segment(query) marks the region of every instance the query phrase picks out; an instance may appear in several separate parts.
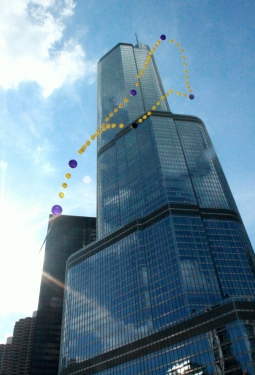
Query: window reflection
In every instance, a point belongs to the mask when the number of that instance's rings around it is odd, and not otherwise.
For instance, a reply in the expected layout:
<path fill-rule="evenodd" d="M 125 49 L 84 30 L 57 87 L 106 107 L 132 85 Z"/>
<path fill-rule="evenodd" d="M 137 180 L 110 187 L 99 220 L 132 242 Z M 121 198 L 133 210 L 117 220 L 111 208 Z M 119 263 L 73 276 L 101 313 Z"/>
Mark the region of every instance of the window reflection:
<path fill-rule="evenodd" d="M 167 371 L 167 375 L 189 374 L 199 375 L 203 375 L 208 373 L 204 371 L 206 367 L 202 365 L 197 364 L 190 361 L 184 361 L 183 363 L 177 364 Z"/>

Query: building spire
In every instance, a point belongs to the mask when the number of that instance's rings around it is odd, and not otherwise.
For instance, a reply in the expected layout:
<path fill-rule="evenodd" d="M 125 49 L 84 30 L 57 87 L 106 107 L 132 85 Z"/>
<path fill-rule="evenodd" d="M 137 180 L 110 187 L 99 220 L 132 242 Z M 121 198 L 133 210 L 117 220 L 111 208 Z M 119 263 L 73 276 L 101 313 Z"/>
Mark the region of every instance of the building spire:
<path fill-rule="evenodd" d="M 136 33 L 135 32 L 136 42 L 137 40 L 137 45 L 139 45 L 139 43 L 138 38 Z"/>

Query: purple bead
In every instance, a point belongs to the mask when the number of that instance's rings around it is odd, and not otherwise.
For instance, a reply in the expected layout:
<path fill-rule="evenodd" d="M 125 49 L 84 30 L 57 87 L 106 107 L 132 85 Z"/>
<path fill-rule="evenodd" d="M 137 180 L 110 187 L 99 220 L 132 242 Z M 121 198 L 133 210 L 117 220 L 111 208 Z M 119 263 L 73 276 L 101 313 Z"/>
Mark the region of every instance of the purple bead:
<path fill-rule="evenodd" d="M 163 33 L 160 37 L 161 40 L 165 40 L 166 38 L 166 37 Z"/>
<path fill-rule="evenodd" d="M 195 97 L 193 94 L 190 94 L 189 97 L 189 99 L 193 100 Z"/>
<path fill-rule="evenodd" d="M 69 162 L 69 166 L 72 168 L 76 168 L 78 163 L 77 162 L 76 160 L 70 160 Z"/>
<path fill-rule="evenodd" d="M 130 92 L 131 97 L 132 96 L 135 96 L 137 94 L 136 90 L 132 89 Z"/>
<path fill-rule="evenodd" d="M 51 210 L 52 214 L 56 216 L 61 214 L 62 212 L 63 211 L 61 206 L 59 205 L 54 205 Z"/>

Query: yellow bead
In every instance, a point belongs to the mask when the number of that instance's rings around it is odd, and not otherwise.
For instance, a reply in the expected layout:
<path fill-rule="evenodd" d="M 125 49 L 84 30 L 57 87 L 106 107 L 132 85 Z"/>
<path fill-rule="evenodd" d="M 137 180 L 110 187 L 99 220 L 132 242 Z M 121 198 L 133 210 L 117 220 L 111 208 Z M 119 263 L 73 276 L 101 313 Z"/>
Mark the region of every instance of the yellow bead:
<path fill-rule="evenodd" d="M 184 97 L 188 96 L 186 95 L 188 94 L 183 94 Z"/>
<path fill-rule="evenodd" d="M 137 121 L 140 123 L 143 121 L 141 118 Z"/>
<path fill-rule="evenodd" d="M 140 83 L 138 82 L 136 82 L 136 86 L 140 86 Z"/>
<path fill-rule="evenodd" d="M 123 104 L 121 102 L 119 105 L 119 108 L 123 108 Z"/>
<path fill-rule="evenodd" d="M 164 95 L 169 96 L 169 93 L 168 92 Z"/>
<path fill-rule="evenodd" d="M 128 97 L 127 99 L 126 97 L 124 100 L 124 103 L 128 103 L 129 101 Z"/>
<path fill-rule="evenodd" d="M 62 187 L 64 188 L 67 188 L 67 183 L 62 183 Z"/>
<path fill-rule="evenodd" d="M 165 96 L 161 96 L 161 99 L 164 100 L 165 100 Z"/>
<path fill-rule="evenodd" d="M 119 125 L 119 128 L 124 128 L 125 125 L 123 123 Z"/>
<path fill-rule="evenodd" d="M 174 93 L 174 90 L 170 89 L 172 90 L 169 90 L 169 93 L 172 93 L 170 94 Z"/>
<path fill-rule="evenodd" d="M 174 40 L 172 39 L 169 41 L 172 43 L 174 43 Z"/>
<path fill-rule="evenodd" d="M 148 54 L 147 59 L 150 60 L 151 58 L 150 54 L 149 56 Z"/>
<path fill-rule="evenodd" d="M 156 42 L 159 44 L 162 42 L 159 40 Z"/>
<path fill-rule="evenodd" d="M 181 45 L 178 43 L 175 45 L 178 47 Z"/>
<path fill-rule="evenodd" d="M 156 110 L 156 106 L 152 106 L 152 110 Z"/>
<path fill-rule="evenodd" d="M 95 135 L 93 135 L 89 138 L 93 141 L 95 139 Z"/>
<path fill-rule="evenodd" d="M 153 55 L 153 52 L 151 51 L 150 50 L 149 55 Z"/>
<path fill-rule="evenodd" d="M 146 63 L 144 66 L 143 64 L 143 68 L 146 69 L 147 67 Z"/>
<path fill-rule="evenodd" d="M 103 132 L 102 131 L 101 129 L 98 129 L 97 132 L 99 135 Z"/>
<path fill-rule="evenodd" d="M 84 152 L 87 146 L 85 145 L 84 144 L 81 148 L 82 151 Z"/>
<path fill-rule="evenodd" d="M 107 129 L 110 129 L 111 127 L 110 123 L 109 125 L 108 123 L 106 126 Z"/>
<path fill-rule="evenodd" d="M 116 128 L 116 124 L 112 124 L 112 128 Z"/>
<path fill-rule="evenodd" d="M 78 149 L 78 154 L 80 154 L 80 156 L 83 152 L 84 151 L 80 149 L 79 151 Z"/>
<path fill-rule="evenodd" d="M 189 85 L 189 82 L 188 81 L 184 82 L 187 84 L 185 85 Z"/>
<path fill-rule="evenodd" d="M 92 143 L 89 141 L 90 140 L 86 141 L 86 145 L 88 146 Z"/>
<path fill-rule="evenodd" d="M 144 74 L 144 70 L 141 70 L 140 73 L 143 74 Z"/>
<path fill-rule="evenodd" d="M 182 56 L 182 59 L 186 59 L 186 57 L 184 56 Z"/>
<path fill-rule="evenodd" d="M 59 195 L 60 198 L 64 198 L 64 195 L 66 195 L 62 192 L 60 192 Z"/>
<path fill-rule="evenodd" d="M 180 94 L 181 96 L 181 92 L 177 92 L 178 97 Z"/>
<path fill-rule="evenodd" d="M 143 115 L 143 119 L 147 119 L 147 116 L 145 115 Z"/>
<path fill-rule="evenodd" d="M 187 63 L 186 62 L 182 65 L 187 66 Z"/>
<path fill-rule="evenodd" d="M 71 177 L 71 174 L 69 173 L 68 173 L 64 176 L 68 179 L 72 178 Z"/>
<path fill-rule="evenodd" d="M 114 115 L 114 113 L 110 113 L 109 116 L 109 117 L 113 117 Z M 108 119 L 108 121 L 109 121 L 109 120 Z"/>
<path fill-rule="evenodd" d="M 188 79 L 190 77 L 186 76 L 185 75 L 185 79 Z"/>
<path fill-rule="evenodd" d="M 179 51 L 183 53 L 184 51 L 184 49 L 182 49 Z"/>
<path fill-rule="evenodd" d="M 156 51 L 156 48 L 154 47 L 151 49 L 154 51 Z"/>
<path fill-rule="evenodd" d="M 114 111 L 116 114 L 118 112 L 118 108 L 115 108 Z"/>
<path fill-rule="evenodd" d="M 109 117 L 106 117 L 105 120 L 106 122 L 109 121 Z"/>
<path fill-rule="evenodd" d="M 155 104 L 160 105 L 161 103 L 159 101 Z"/>
<path fill-rule="evenodd" d="M 187 88 L 190 89 L 190 86 L 188 84 Z"/>
<path fill-rule="evenodd" d="M 146 59 L 145 62 L 146 63 L 148 64 L 150 61 L 149 59 Z"/>
<path fill-rule="evenodd" d="M 188 73 L 188 70 L 184 70 L 185 73 Z"/>
<path fill-rule="evenodd" d="M 192 93 L 192 90 L 189 90 L 190 93 Z"/>
<path fill-rule="evenodd" d="M 147 115 L 150 116 L 151 114 L 150 110 L 149 112 L 148 110 Z"/>
<path fill-rule="evenodd" d="M 106 131 L 106 127 L 104 127 L 106 126 L 102 127 L 102 131 Z"/>
<path fill-rule="evenodd" d="M 141 77 L 140 73 L 139 75 L 138 73 L 137 78 L 140 79 Z"/>

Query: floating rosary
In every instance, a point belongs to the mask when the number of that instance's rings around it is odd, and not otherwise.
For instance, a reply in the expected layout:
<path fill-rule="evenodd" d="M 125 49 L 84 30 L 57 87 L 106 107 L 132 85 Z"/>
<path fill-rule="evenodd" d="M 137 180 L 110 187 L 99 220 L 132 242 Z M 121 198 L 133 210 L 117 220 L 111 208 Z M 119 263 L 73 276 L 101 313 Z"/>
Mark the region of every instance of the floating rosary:
<path fill-rule="evenodd" d="M 129 102 L 129 98 L 124 98 L 123 103 L 121 103 L 115 108 L 109 114 L 105 119 L 106 123 L 102 123 L 100 127 L 85 143 L 77 152 L 81 155 L 85 152 L 86 148 L 90 146 L 91 142 L 95 140 L 100 134 L 106 130 L 116 128 L 117 124 L 114 123 L 110 124 L 109 122 L 112 117 Z M 137 75 L 137 80 L 135 84 L 136 87 L 139 87 L 141 78 L 144 75 L 149 63 L 151 62 L 152 56 L 162 41 L 166 40 L 166 36 L 162 34 L 159 40 L 154 45 L 152 49 L 147 56 L 143 67 Z M 186 88 L 189 94 L 183 93 L 183 94 L 179 91 L 175 92 L 179 96 L 187 97 L 192 101 L 195 97 L 190 86 L 187 65 L 188 65 L 186 61 L 182 65 L 186 68 L 184 69 L 185 77 L 185 82 Z M 51 210 L 52 214 L 56 216 L 61 215 L 63 208 L 59 205 L 54 205 Z M 148 112 L 142 115 L 136 122 L 141 123 L 145 120 L 152 114 L 150 110 Z M 174 94 L 174 90 L 170 88 L 170 90 L 160 97 L 163 102 L 169 95 Z M 78 164 L 76 160 L 73 159 L 68 162 L 69 167 L 73 169 L 77 167 Z M 132 89 L 129 93 L 131 97 L 135 97 L 137 93 L 136 89 Z M 156 110 L 157 106 L 161 106 L 161 101 L 157 101 L 155 105 L 152 106 L 151 110 Z M 135 122 L 130 126 L 134 129 L 138 128 L 138 124 Z M 65 178 L 70 180 L 71 174 L 66 172 Z M 65 181 L 61 186 L 65 189 L 69 186 Z M 59 195 L 60 198 L 64 198 L 65 194 L 64 192 L 60 192 Z M 124 128 L 126 126 L 122 123 L 118 125 L 120 129 Z M 186 60 L 186 57 L 187 56 L 182 55 L 182 60 Z M 170 42 L 172 45 L 175 41 L 171 38 Z M 185 49 L 180 48 L 181 55 Z M 176 43 L 175 46 L 180 47 L 180 43 Z"/>

